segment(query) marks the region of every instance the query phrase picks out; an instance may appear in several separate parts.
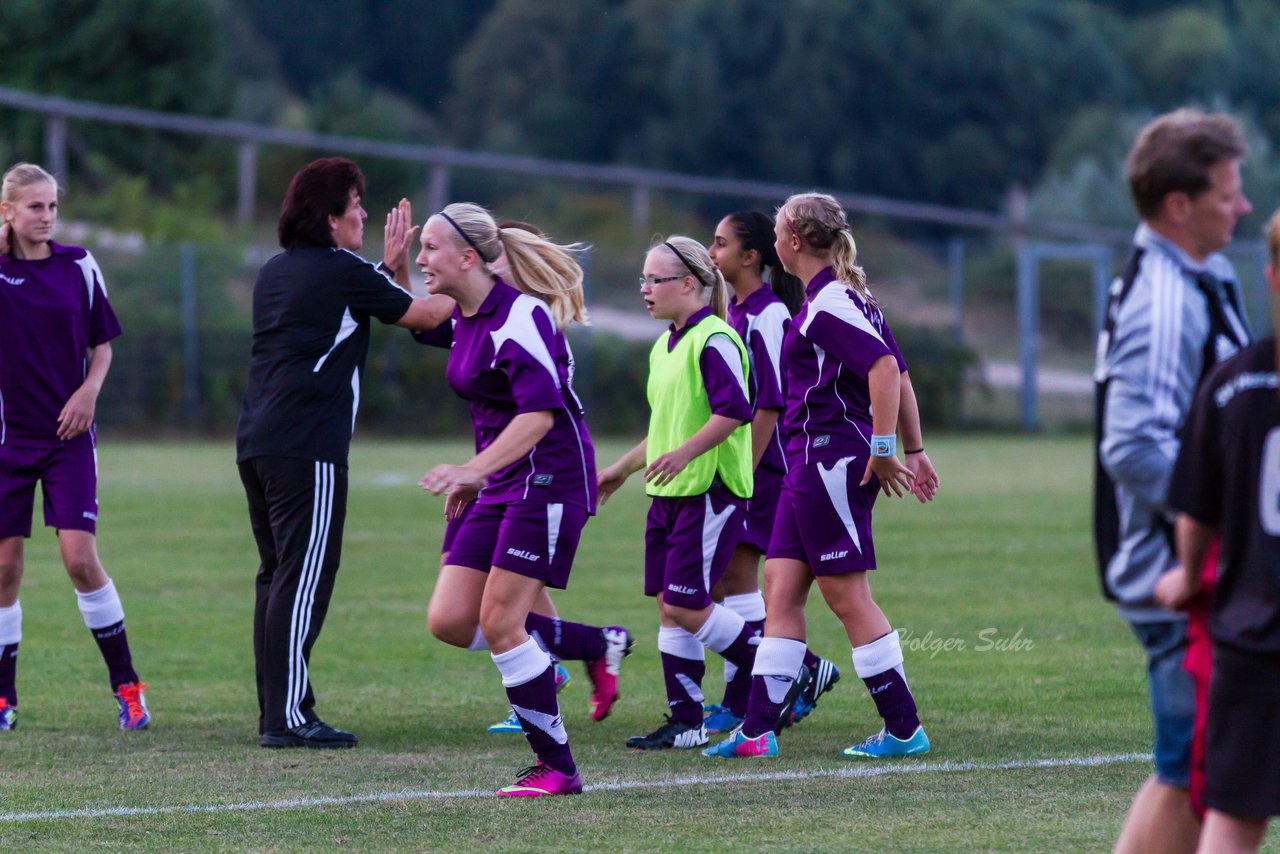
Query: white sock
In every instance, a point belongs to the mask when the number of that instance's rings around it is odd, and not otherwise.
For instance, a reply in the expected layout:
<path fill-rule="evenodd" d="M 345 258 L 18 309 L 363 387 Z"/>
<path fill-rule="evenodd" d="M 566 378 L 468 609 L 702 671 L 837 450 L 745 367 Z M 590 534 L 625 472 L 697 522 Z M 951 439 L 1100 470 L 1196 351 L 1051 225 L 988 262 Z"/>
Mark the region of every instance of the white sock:
<path fill-rule="evenodd" d="M 722 604 L 742 617 L 746 622 L 757 622 L 766 618 L 765 601 L 761 591 L 757 590 L 749 593 L 739 594 L 725 597 Z"/>
<path fill-rule="evenodd" d="M 705 660 L 705 650 L 703 645 L 694 635 L 679 627 L 671 627 L 663 626 L 659 628 L 658 639 L 658 651 L 681 658 L 699 661 Z"/>
<path fill-rule="evenodd" d="M 78 606 L 87 627 L 92 630 L 108 627 L 124 620 L 125 616 L 121 602 L 112 580 L 108 579 L 106 585 L 97 590 L 86 593 L 76 592 Z"/>
<path fill-rule="evenodd" d="M 20 601 L 16 601 L 12 606 L 0 607 L 0 646 L 15 644 L 21 642 L 22 610 Z"/>
<path fill-rule="evenodd" d="M 489 646 L 480 628 L 477 626 L 473 640 L 467 648 L 468 651 L 479 651 L 488 650 Z"/>
<path fill-rule="evenodd" d="M 897 630 L 891 632 L 867 644 L 852 648 L 852 660 L 856 674 L 863 679 L 871 678 L 896 667 L 900 672 L 904 659 Z"/>
<path fill-rule="evenodd" d="M 539 676 L 551 666 L 550 656 L 530 637 L 524 643 L 504 653 L 491 653 L 491 657 L 501 673 L 504 689 L 524 684 Z"/>
<path fill-rule="evenodd" d="M 711 613 L 694 635 L 706 647 L 717 653 L 727 650 L 740 635 L 746 623 L 742 616 L 722 605 L 713 604 Z"/>
<path fill-rule="evenodd" d="M 765 637 L 761 641 L 756 653 L 752 674 L 756 676 L 764 677 L 770 701 L 774 703 L 782 703 L 802 666 L 806 645 L 803 641 L 787 638 Z"/>

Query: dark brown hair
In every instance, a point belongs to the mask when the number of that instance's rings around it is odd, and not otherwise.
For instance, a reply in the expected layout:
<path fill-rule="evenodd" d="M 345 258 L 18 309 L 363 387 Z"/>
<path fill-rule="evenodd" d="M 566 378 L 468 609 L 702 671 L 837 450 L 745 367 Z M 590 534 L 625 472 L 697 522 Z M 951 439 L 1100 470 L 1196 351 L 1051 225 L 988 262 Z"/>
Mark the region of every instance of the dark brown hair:
<path fill-rule="evenodd" d="M 762 277 L 764 268 L 770 269 L 769 282 L 772 290 L 793 316 L 799 311 L 805 296 L 803 283 L 796 277 L 786 272 L 781 263 L 775 247 L 774 220 L 764 213 L 757 211 L 737 211 L 729 214 L 726 218 L 743 251 L 755 250 L 759 254 Z"/>
<path fill-rule="evenodd" d="M 1222 113 L 1208 114 L 1192 109 L 1182 109 L 1158 117 L 1142 128 L 1126 160 L 1125 169 L 1131 195 L 1141 218 L 1150 219 L 1159 215 L 1166 195 L 1172 192 L 1183 192 L 1193 199 L 1210 187 L 1210 170 L 1222 162 L 1242 158 L 1248 149 L 1241 126 L 1233 117 Z"/>
<path fill-rule="evenodd" d="M 315 160 L 302 168 L 294 175 L 285 194 L 278 223 L 278 235 L 280 246 L 287 250 L 305 247 L 331 247 L 335 245 L 328 216 L 341 216 L 347 209 L 353 189 L 357 196 L 363 196 L 366 189 L 365 178 L 357 164 L 346 158 L 334 157 Z"/>

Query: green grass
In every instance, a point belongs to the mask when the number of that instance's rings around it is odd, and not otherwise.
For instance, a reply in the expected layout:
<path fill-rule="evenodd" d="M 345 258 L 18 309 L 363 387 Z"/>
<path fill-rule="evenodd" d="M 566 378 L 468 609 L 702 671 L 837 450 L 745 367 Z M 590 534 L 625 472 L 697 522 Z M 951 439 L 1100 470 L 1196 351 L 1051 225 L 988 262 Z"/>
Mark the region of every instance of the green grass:
<path fill-rule="evenodd" d="M 1135 760 L 1096 767 L 903 772 L 916 768 L 1142 752 L 1150 747 L 1140 650 L 1098 592 L 1088 532 L 1089 445 L 1082 439 L 930 439 L 944 487 L 932 506 L 884 500 L 877 511 L 877 599 L 896 626 L 912 633 L 905 666 L 935 748 L 929 756 L 872 777 L 831 776 L 854 768 L 835 752 L 879 727 L 873 706 L 852 672 L 847 641 L 834 617 L 816 597 L 810 609 L 811 644 L 842 667 L 844 680 L 809 719 L 786 735 L 778 761 L 718 763 L 690 751 L 639 754 L 622 747 L 625 737 L 654 728 L 665 709 L 657 652 L 655 608 L 640 592 L 644 500 L 638 483 L 629 484 L 586 529 L 569 590 L 555 597 L 566 618 L 630 625 L 641 641 L 623 669 L 624 697 L 609 720 L 594 724 L 586 716 L 587 681 L 580 670 L 560 698 L 586 784 L 655 784 L 700 776 L 796 772 L 796 779 L 638 786 L 546 802 L 506 802 L 483 796 L 415 797 L 290 808 L 55 818 L 0 822 L 5 847 L 300 850 L 734 850 L 746 842 L 761 850 L 1101 850 L 1109 847 L 1148 765 Z M 428 637 L 423 616 L 438 563 L 441 503 L 414 486 L 430 464 L 463 459 L 464 444 L 437 442 L 382 442 L 355 441 L 344 553 L 331 612 L 310 666 L 322 716 L 362 737 L 356 751 L 267 751 L 257 748 L 251 641 L 252 581 L 257 562 L 230 446 L 106 442 L 102 452 L 101 552 L 124 600 L 136 663 L 146 682 L 155 724 L 146 733 L 118 733 L 103 669 L 46 529 L 29 542 L 22 598 L 25 620 L 19 675 L 21 729 L 0 739 L 0 813 L 232 804 L 298 798 L 356 798 L 380 793 L 491 791 L 531 757 L 522 738 L 483 731 L 507 711 L 496 670 L 486 656 L 450 648 Z M 706 685 L 711 697 L 720 691 L 719 662 L 713 656 Z M 1017 649 L 984 649 L 983 637 L 1020 641 Z M 929 640 L 962 640 L 965 648 L 933 651 Z M 623 445 L 602 442 L 600 458 L 610 461 Z"/>

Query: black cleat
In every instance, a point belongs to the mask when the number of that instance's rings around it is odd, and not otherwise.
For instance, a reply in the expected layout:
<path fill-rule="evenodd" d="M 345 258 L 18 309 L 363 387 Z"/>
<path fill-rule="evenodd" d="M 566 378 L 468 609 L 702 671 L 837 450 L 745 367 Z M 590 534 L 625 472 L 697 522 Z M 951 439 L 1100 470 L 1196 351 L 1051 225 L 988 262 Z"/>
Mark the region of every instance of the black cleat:
<path fill-rule="evenodd" d="M 285 748 L 302 747 L 316 749 L 335 749 L 352 748 L 357 745 L 358 739 L 354 733 L 336 729 L 319 720 L 313 720 L 293 728 L 263 733 L 259 735 L 259 745 L 268 748 Z"/>
<path fill-rule="evenodd" d="M 627 739 L 626 746 L 639 750 L 686 749 L 707 745 L 709 739 L 702 721 L 692 724 L 672 720 L 670 716 L 666 716 L 666 722 L 651 734 L 640 736 L 633 736 Z"/>

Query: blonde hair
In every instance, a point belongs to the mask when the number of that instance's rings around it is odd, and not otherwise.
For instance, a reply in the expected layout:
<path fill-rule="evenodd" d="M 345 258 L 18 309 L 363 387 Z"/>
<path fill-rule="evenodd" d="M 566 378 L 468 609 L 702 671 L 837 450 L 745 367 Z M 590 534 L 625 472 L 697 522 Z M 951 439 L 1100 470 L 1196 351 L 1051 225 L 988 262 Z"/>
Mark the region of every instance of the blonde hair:
<path fill-rule="evenodd" d="M 789 230 L 793 231 L 806 244 L 821 254 L 830 254 L 830 264 L 839 280 L 848 284 L 869 304 L 877 303 L 868 288 L 865 271 L 857 263 L 857 247 L 845 211 L 832 196 L 820 193 L 803 193 L 790 196 L 778 210 Z"/>
<path fill-rule="evenodd" d="M 715 315 L 722 319 L 726 319 L 728 302 L 728 285 L 722 274 L 711 259 L 708 250 L 698 241 L 684 235 L 671 235 L 664 240 L 654 244 L 650 251 L 661 248 L 671 255 L 680 272 L 694 275 L 704 289 L 709 289 L 710 293 L 706 299 Z"/>
<path fill-rule="evenodd" d="M 6 171 L 0 184 L 0 200 L 11 203 L 16 202 L 21 191 L 30 186 L 38 183 L 47 182 L 53 184 L 55 191 L 61 192 L 56 178 L 38 165 L 24 162 L 19 162 Z"/>
<path fill-rule="evenodd" d="M 588 323 L 583 286 L 583 270 L 572 254 L 586 248 L 579 244 L 559 244 L 521 227 L 499 228 L 489 211 L 473 203 L 454 203 L 443 209 L 442 214 L 452 221 L 452 239 L 457 247 L 473 249 L 487 268 L 505 252 L 513 285 L 526 294 L 542 300 L 550 309 L 557 328 L 563 329 L 571 322 Z"/>

